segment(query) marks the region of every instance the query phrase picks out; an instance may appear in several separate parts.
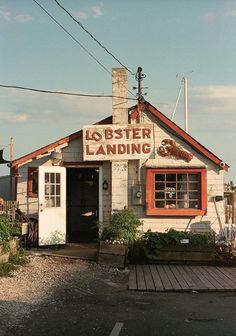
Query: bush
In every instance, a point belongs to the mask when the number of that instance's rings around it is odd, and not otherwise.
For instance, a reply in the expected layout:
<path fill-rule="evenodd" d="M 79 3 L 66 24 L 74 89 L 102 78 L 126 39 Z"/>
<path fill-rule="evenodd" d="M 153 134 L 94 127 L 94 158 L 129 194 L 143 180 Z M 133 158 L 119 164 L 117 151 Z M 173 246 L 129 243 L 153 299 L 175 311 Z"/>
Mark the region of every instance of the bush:
<path fill-rule="evenodd" d="M 144 247 L 145 251 L 149 254 L 157 255 L 161 248 L 167 247 L 180 246 L 184 246 L 181 242 L 182 239 L 188 239 L 190 243 L 186 246 L 203 247 L 210 247 L 214 246 L 214 237 L 209 233 L 202 234 L 198 234 L 190 232 L 181 231 L 177 231 L 173 229 L 171 229 L 164 233 L 152 232 L 149 230 L 145 233 L 143 237 L 144 243 Z"/>
<path fill-rule="evenodd" d="M 4 215 L 0 215 L 0 243 L 3 247 L 4 252 L 9 250 L 9 242 L 12 237 L 13 233 L 13 226 L 11 221 L 8 216 Z"/>
<path fill-rule="evenodd" d="M 102 240 L 115 241 L 117 241 L 128 245 L 132 245 L 134 241 L 137 237 L 139 232 L 138 228 L 142 223 L 138 217 L 134 214 L 133 210 L 129 209 L 123 209 L 125 210 L 120 210 L 115 212 L 111 217 L 111 219 L 110 224 L 103 229 L 102 238 Z"/>

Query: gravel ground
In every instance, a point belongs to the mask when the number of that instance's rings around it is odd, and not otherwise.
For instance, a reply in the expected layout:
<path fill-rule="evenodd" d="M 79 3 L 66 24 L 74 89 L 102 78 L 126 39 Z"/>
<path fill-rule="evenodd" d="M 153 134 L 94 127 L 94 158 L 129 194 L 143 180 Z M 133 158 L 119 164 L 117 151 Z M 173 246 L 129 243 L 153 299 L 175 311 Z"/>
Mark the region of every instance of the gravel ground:
<path fill-rule="evenodd" d="M 50 301 L 56 300 L 57 289 L 65 285 L 67 289 L 73 291 L 74 295 L 79 296 L 87 296 L 91 295 L 98 290 L 100 291 L 104 283 L 113 290 L 127 287 L 127 271 L 121 271 L 117 269 L 101 266 L 93 262 L 55 257 L 30 256 L 30 263 L 19 267 L 12 273 L 12 277 L 4 277 L 0 278 L 0 335 L 6 335 L 6 329 L 21 325 L 21 321 L 29 316 L 32 311 L 36 310 L 42 305 Z"/>

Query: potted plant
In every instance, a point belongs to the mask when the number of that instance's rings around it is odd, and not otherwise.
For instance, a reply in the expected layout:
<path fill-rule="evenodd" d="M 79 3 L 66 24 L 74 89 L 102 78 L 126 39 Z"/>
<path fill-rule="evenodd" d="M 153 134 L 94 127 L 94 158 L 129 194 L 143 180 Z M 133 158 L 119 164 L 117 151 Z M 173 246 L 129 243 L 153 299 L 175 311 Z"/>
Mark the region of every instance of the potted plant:
<path fill-rule="evenodd" d="M 134 242 L 137 237 L 139 232 L 138 228 L 142 223 L 140 220 L 131 209 L 124 209 L 116 211 L 112 214 L 111 219 L 109 225 L 105 226 L 103 230 L 100 243 L 98 261 L 100 264 L 104 264 L 116 267 L 124 268 L 126 264 L 127 260 L 128 251 L 133 247 Z"/>

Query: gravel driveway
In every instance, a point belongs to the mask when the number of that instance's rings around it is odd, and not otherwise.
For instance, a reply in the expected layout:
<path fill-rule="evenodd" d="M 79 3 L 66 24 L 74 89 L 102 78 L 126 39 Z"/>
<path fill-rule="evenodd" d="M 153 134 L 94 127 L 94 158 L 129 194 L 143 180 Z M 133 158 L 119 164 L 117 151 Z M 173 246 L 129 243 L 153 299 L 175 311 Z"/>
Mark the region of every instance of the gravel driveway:
<path fill-rule="evenodd" d="M 66 287 L 66 291 L 72 291 L 76 297 L 93 295 L 97 291 L 101 292 L 104 289 L 107 293 L 107 290 L 116 291 L 122 290 L 127 287 L 127 271 L 121 271 L 117 269 L 101 266 L 93 262 L 81 260 L 74 260 L 65 258 L 51 257 L 31 256 L 29 265 L 20 266 L 12 273 L 12 277 L 8 277 L 0 278 L 0 336 L 8 334 L 7 330 L 14 329 L 15 327 L 20 328 L 22 321 L 29 317 L 31 312 L 37 310 L 43 305 L 54 301 L 58 289 L 62 287 Z"/>

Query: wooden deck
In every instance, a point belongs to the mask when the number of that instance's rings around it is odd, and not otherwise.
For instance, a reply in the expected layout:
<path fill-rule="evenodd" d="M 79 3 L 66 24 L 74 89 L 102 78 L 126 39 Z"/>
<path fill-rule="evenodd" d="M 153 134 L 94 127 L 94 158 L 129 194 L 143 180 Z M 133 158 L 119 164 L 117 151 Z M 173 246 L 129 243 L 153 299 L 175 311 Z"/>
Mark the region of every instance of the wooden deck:
<path fill-rule="evenodd" d="M 201 266 L 183 265 L 162 265 L 160 264 L 156 265 L 129 265 L 130 272 L 129 277 L 129 290 L 165 292 L 166 291 L 172 292 L 195 291 L 201 292 L 216 291 L 236 291 L 236 267 Z"/>

